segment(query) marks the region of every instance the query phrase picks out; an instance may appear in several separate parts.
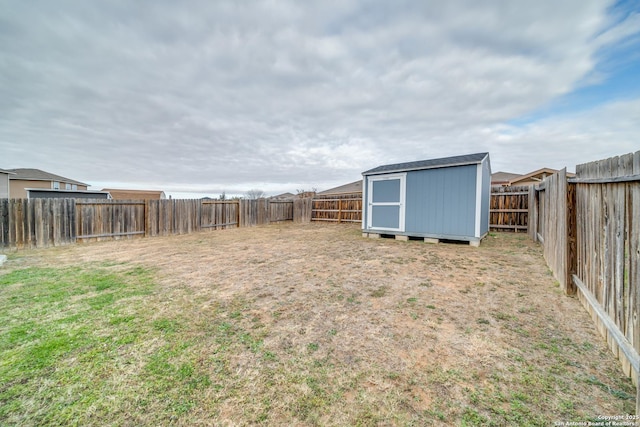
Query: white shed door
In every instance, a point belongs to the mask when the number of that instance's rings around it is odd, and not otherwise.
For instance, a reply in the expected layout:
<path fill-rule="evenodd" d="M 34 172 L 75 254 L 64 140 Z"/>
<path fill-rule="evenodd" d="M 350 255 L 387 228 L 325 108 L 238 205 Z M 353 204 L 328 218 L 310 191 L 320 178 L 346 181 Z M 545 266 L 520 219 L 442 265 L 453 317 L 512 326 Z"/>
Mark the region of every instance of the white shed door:
<path fill-rule="evenodd" d="M 391 174 L 387 175 L 374 177 L 369 177 L 367 190 L 368 198 L 367 221 L 367 228 L 385 231 L 404 231 L 405 225 L 405 196 L 406 190 L 405 186 L 406 178 L 406 174 Z"/>

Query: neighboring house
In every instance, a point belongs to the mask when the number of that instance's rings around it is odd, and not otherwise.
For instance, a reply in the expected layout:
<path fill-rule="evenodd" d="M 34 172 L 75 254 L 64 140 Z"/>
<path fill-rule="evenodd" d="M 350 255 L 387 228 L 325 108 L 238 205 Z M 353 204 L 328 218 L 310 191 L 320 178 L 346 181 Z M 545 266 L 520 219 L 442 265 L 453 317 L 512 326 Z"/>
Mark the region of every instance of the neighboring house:
<path fill-rule="evenodd" d="M 558 172 L 558 170 L 549 168 L 542 168 L 523 175 L 504 172 L 497 172 L 491 176 L 491 185 L 510 186 L 524 186 L 541 183 L 545 178 Z M 567 172 L 567 177 L 570 178 L 575 176 L 575 174 Z"/>
<path fill-rule="evenodd" d="M 117 189 L 108 189 L 106 188 L 101 190 L 102 192 L 106 192 L 110 193 L 112 199 L 117 200 L 159 200 L 166 199 L 166 195 L 163 191 L 155 190 L 139 190 Z"/>
<path fill-rule="evenodd" d="M 77 191 L 87 191 L 88 184 L 43 171 L 38 169 L 32 169 L 20 168 L 18 169 L 7 169 L 6 171 L 10 172 L 9 179 L 9 191 L 11 198 L 27 198 L 28 194 L 27 189 L 45 189 L 54 190 Z"/>
<path fill-rule="evenodd" d="M 355 196 L 358 195 L 362 196 L 362 180 L 358 180 L 351 183 L 346 184 L 330 189 L 317 193 L 317 196 L 324 198 L 335 196 L 351 195 Z"/>
<path fill-rule="evenodd" d="M 9 176 L 13 174 L 14 173 L 6 170 L 0 169 L 0 199 L 6 198 L 10 198 L 10 193 Z"/>

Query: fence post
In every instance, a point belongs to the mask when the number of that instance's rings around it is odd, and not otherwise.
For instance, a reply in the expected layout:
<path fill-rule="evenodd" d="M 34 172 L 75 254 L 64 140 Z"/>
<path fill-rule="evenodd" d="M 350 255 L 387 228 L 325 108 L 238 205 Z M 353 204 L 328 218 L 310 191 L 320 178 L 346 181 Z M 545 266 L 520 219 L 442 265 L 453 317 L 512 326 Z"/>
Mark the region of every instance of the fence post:
<path fill-rule="evenodd" d="M 576 199 L 576 185 L 572 183 L 567 183 L 566 172 L 563 178 L 565 180 L 566 186 L 567 207 L 566 212 L 567 217 L 566 220 L 567 227 L 566 228 L 566 252 L 567 250 L 566 281 L 565 292 L 569 295 L 574 295 L 578 291 L 572 279 L 573 275 L 577 272 L 577 222 Z"/>
<path fill-rule="evenodd" d="M 529 185 L 528 208 L 528 233 L 531 239 L 535 242 L 537 241 L 538 207 L 538 201 L 537 192 L 534 185 Z"/>
<path fill-rule="evenodd" d="M 149 237 L 150 233 L 150 202 L 147 198 L 145 201 L 144 208 L 144 237 Z"/>
<path fill-rule="evenodd" d="M 0 199 L 0 242 L 2 247 L 8 247 L 10 244 L 8 237 L 9 221 L 8 209 L 9 203 L 9 199 Z"/>

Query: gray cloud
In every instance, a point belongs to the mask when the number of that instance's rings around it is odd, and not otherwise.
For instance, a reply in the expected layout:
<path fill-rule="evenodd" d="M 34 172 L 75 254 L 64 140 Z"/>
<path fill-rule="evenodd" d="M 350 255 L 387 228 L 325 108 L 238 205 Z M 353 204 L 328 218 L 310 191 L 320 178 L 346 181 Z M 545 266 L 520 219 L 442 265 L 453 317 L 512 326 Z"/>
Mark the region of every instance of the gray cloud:
<path fill-rule="evenodd" d="M 595 67 L 598 50 L 634 33 L 629 19 L 616 23 L 606 14 L 609 2 L 585 1 L 518 3 L 461 1 L 451 2 L 374 2 L 348 1 L 311 2 L 155 2 L 148 4 L 126 1 L 90 2 L 20 2 L 1 9 L 0 28 L 0 167 L 37 167 L 87 182 L 129 186 L 154 186 L 173 191 L 216 191 L 257 187 L 275 191 L 303 187 L 336 185 L 357 178 L 362 170 L 384 163 L 488 150 L 492 155 L 494 168 L 523 172 L 562 161 L 575 165 L 575 140 L 583 141 L 581 152 L 595 156 L 618 154 L 629 146 L 626 137 L 639 131 L 636 123 L 621 131 L 599 120 L 600 113 L 549 120 L 517 128 L 506 124 L 573 90 Z M 580 131 L 582 120 L 594 120 L 603 125 L 595 137 Z M 629 111 L 617 110 L 622 117 L 633 117 Z M 532 145 L 541 148 L 528 156 Z"/>

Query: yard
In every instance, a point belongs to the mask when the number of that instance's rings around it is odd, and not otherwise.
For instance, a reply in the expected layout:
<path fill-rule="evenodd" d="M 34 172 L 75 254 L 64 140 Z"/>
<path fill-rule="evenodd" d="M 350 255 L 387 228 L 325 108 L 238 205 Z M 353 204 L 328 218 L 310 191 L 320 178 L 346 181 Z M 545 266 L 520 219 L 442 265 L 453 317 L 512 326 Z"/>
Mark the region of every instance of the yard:
<path fill-rule="evenodd" d="M 635 391 L 577 299 L 564 296 L 542 258 L 541 249 L 523 234 L 492 233 L 478 249 L 464 245 L 362 238 L 358 226 L 285 224 L 197 233 L 189 235 L 103 242 L 9 253 L 9 260 L 0 270 L 0 425 L 55 425 L 364 425 L 551 425 L 557 421 L 598 421 L 598 417 L 634 413 Z"/>

